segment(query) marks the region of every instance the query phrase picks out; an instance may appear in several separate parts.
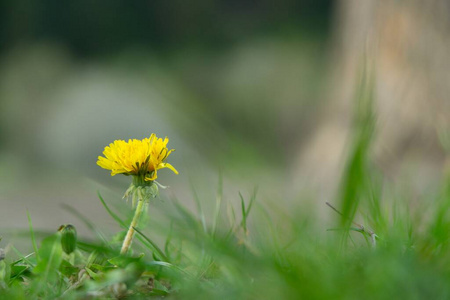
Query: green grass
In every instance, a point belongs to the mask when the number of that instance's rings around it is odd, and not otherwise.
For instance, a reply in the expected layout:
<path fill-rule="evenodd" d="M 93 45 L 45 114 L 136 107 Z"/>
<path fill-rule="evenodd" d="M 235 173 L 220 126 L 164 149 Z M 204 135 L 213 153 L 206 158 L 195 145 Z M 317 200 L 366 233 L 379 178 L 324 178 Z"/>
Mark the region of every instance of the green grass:
<path fill-rule="evenodd" d="M 19 259 L 11 260 L 8 255 L 0 264 L 0 295 L 5 299 L 53 298 L 76 299 L 90 297 L 129 297 L 134 299 L 163 296 L 178 299 L 302 299 L 384 299 L 388 298 L 419 299 L 423 298 L 446 299 L 450 296 L 449 238 L 450 220 L 448 210 L 450 203 L 450 188 L 445 181 L 435 199 L 424 199 L 423 210 L 427 212 L 428 218 L 410 213 L 407 199 L 395 199 L 383 194 L 382 186 L 367 173 L 364 177 L 364 185 L 358 189 L 359 202 L 348 204 L 349 198 L 343 197 L 337 210 L 344 212 L 346 205 L 356 205 L 354 213 L 364 220 L 364 230 L 347 221 L 349 215 L 339 215 L 331 209 L 328 217 L 335 222 L 336 230 L 325 231 L 319 221 L 320 217 L 310 212 L 289 212 L 258 201 L 256 190 L 250 197 L 238 196 L 240 203 L 234 207 L 224 199 L 217 201 L 218 208 L 211 212 L 205 211 L 198 200 L 198 213 L 193 213 L 174 199 L 164 213 L 166 222 L 152 225 L 159 235 L 166 237 L 165 241 L 156 243 L 143 226 L 135 237 L 133 253 L 127 257 L 119 255 L 120 238 L 108 238 L 91 223 L 90 227 L 99 237 L 94 241 L 79 240 L 76 252 L 68 256 L 62 251 L 59 234 L 50 235 L 41 241 L 33 253 L 25 255 L 16 250 Z M 359 172 L 367 172 L 366 168 L 353 166 L 359 159 L 352 157 L 341 189 L 349 189 L 355 167 Z M 106 200 L 100 198 L 110 215 L 120 226 L 125 227 L 126 217 L 112 210 Z M 379 237 L 375 246 L 366 232 L 373 230 Z M 30 243 L 34 246 L 34 235 L 30 220 Z"/>
<path fill-rule="evenodd" d="M 444 176 L 439 188 L 426 196 L 412 209 L 407 194 L 391 193 L 393 187 L 383 178 L 370 161 L 371 142 L 375 133 L 375 115 L 372 110 L 373 81 L 363 74 L 355 112 L 355 133 L 346 168 L 341 179 L 340 190 L 325 217 L 304 206 L 289 208 L 278 207 L 274 201 L 268 201 L 255 189 L 250 196 L 236 195 L 235 201 L 228 201 L 223 196 L 223 184 L 220 178 L 213 210 L 208 211 L 194 190 L 195 214 L 177 199 L 171 199 L 160 209 L 158 221 L 140 224 L 129 256 L 120 256 L 120 246 L 132 212 L 117 211 L 99 194 L 99 199 L 111 217 L 124 230 L 111 237 L 101 231 L 73 207 L 65 207 L 90 229 L 97 238 L 90 241 L 79 239 L 76 251 L 69 255 L 62 251 L 60 233 L 50 234 L 40 241 L 34 232 L 30 215 L 30 245 L 35 251 L 26 255 L 13 248 L 0 263 L 0 299 L 56 299 L 124 298 L 139 299 L 158 298 L 183 299 L 450 299 L 450 293 L 450 178 Z"/>

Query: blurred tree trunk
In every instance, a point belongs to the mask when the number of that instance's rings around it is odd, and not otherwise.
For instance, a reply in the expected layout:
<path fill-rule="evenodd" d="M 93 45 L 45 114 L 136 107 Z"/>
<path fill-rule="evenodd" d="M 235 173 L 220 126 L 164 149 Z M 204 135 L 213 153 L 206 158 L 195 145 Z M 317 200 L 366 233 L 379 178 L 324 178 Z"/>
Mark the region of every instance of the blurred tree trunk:
<path fill-rule="evenodd" d="M 358 82 L 358 71 L 363 63 L 369 62 L 376 81 L 374 106 L 377 116 L 377 128 L 374 155 L 376 163 L 389 175 L 393 176 L 401 173 L 414 162 L 414 170 L 421 172 L 415 178 L 420 183 L 427 175 L 429 180 L 439 175 L 445 156 L 438 137 L 438 130 L 450 128 L 450 1 L 444 0 L 419 1 L 415 0 L 395 0 L 377 1 L 341 0 L 337 5 L 335 14 L 332 61 L 330 73 L 330 92 L 327 96 L 328 102 L 311 140 L 302 147 L 296 169 L 296 177 L 303 175 L 312 176 L 323 184 L 334 184 L 341 173 L 351 132 L 351 122 L 356 86 Z"/>

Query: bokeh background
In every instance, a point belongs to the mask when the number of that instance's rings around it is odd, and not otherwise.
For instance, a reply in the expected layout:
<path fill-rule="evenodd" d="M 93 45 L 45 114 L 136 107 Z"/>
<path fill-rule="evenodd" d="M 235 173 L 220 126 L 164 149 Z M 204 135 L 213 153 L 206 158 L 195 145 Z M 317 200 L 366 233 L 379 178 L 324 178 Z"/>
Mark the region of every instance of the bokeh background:
<path fill-rule="evenodd" d="M 98 189 L 109 201 L 118 203 L 129 182 L 126 176 L 112 176 L 96 165 L 97 156 L 115 139 L 144 138 L 153 133 L 170 138 L 170 146 L 177 150 L 169 160 L 181 172 L 177 177 L 166 170 L 159 172 L 159 182 L 170 187 L 162 193 L 190 205 L 194 189 L 204 203 L 213 205 L 219 177 L 223 176 L 225 196 L 238 199 L 238 190 L 247 196 L 257 184 L 261 201 L 276 201 L 280 208 L 305 202 L 322 207 L 335 196 L 352 136 L 352 116 L 355 104 L 354 93 L 359 84 L 358 69 L 368 64 L 375 80 L 376 139 L 373 156 L 374 167 L 388 180 L 406 188 L 413 199 L 433 185 L 445 170 L 449 101 L 450 5 L 446 0 L 425 1 L 334 1 L 330 0 L 228 1 L 217 0 L 177 1 L 54 1 L 2 0 L 0 8 L 0 235 L 8 237 L 28 227 L 27 209 L 37 229 L 54 230 L 64 223 L 74 223 L 83 235 L 89 232 L 63 205 L 70 205 L 103 228 L 116 229 L 96 197 Z"/>

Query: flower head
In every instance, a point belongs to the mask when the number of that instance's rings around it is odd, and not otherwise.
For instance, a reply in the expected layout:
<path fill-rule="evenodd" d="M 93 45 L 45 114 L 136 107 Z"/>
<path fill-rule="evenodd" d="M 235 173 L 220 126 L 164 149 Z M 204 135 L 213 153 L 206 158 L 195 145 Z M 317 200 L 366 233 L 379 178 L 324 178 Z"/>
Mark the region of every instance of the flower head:
<path fill-rule="evenodd" d="M 103 153 L 104 157 L 100 156 L 98 158 L 97 164 L 101 167 L 105 169 L 111 170 L 111 176 L 118 174 L 133 175 L 138 179 L 143 179 L 143 181 L 154 181 L 157 177 L 157 170 L 164 168 L 169 168 L 176 174 L 178 174 L 177 170 L 171 165 L 165 162 L 167 158 L 174 150 L 168 150 L 167 145 L 169 140 L 167 137 L 163 140 L 162 138 L 157 138 L 155 134 L 151 134 L 150 138 L 144 138 L 143 140 L 131 139 L 126 142 L 122 140 L 116 140 L 104 149 Z"/>

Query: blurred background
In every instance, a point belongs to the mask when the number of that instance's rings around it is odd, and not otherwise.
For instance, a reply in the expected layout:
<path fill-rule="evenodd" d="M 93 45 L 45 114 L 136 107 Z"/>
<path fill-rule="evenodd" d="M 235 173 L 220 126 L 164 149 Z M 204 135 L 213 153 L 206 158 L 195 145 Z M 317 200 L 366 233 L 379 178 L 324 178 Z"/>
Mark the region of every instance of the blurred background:
<path fill-rule="evenodd" d="M 444 0 L 426 1 L 333 1 L 329 0 L 229 1 L 143 1 L 107 0 L 70 2 L 54 1 L 2 0 L 0 6 L 0 233 L 4 237 L 28 227 L 26 211 L 30 213 L 34 227 L 55 231 L 62 223 L 74 223 L 82 233 L 88 230 L 61 205 L 70 205 L 89 219 L 112 231 L 116 229 L 97 198 L 97 189 L 110 201 L 121 203 L 121 196 L 131 180 L 124 176 L 112 177 L 95 163 L 105 146 L 116 139 L 143 138 L 153 133 L 170 138 L 169 146 L 176 149 L 169 160 L 181 173 L 177 177 L 167 170 L 159 172 L 159 182 L 171 188 L 160 193 L 192 204 L 193 188 L 205 204 L 213 206 L 219 177 L 223 176 L 225 196 L 238 199 L 238 190 L 247 196 L 257 184 L 261 201 L 276 201 L 279 206 L 295 205 L 306 201 L 320 207 L 335 196 L 351 139 L 354 93 L 359 84 L 358 69 L 368 63 L 375 80 L 376 141 L 373 150 L 373 165 L 389 180 L 409 188 L 412 198 L 424 192 L 439 179 L 446 165 L 447 129 L 449 125 L 450 65 L 448 58 L 450 47 L 450 3 Z"/>

